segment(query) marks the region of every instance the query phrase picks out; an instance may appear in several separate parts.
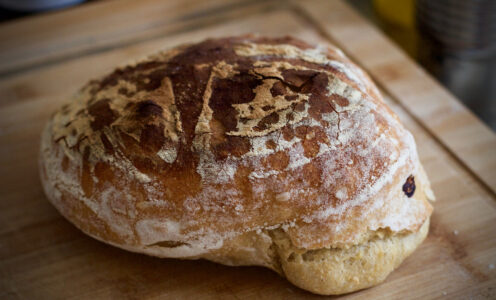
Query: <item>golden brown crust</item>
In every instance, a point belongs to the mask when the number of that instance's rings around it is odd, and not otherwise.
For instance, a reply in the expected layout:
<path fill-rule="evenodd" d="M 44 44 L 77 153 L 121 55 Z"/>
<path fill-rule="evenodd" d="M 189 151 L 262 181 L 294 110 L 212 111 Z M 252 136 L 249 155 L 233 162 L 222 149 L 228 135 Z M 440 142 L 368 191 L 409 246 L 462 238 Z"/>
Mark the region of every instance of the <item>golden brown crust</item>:
<path fill-rule="evenodd" d="M 59 110 L 48 123 L 42 139 L 41 161 L 42 181 L 49 198 L 64 215 L 85 232 L 102 240 L 128 249 L 161 256 L 191 258 L 204 257 L 212 259 L 233 241 L 247 234 L 258 234 L 278 228 L 284 231 L 295 247 L 307 249 L 345 247 L 367 242 L 370 232 L 386 228 L 394 233 L 417 232 L 433 210 L 426 200 L 432 193 L 418 158 L 412 136 L 383 102 L 379 93 L 368 77 L 336 48 L 313 46 L 292 38 L 269 38 L 242 36 L 210 40 L 161 52 L 137 63 L 120 68 L 98 80 L 91 81 L 66 105 Z M 246 262 L 266 265 L 255 258 Z"/>
<path fill-rule="evenodd" d="M 389 232 L 380 231 L 364 243 L 346 248 L 338 248 L 310 250 L 296 249 L 283 234 L 275 237 L 276 250 L 284 275 L 295 285 L 318 294 L 331 295 L 343 294 L 370 287 L 380 283 L 386 279 L 387 275 L 399 266 L 401 262 L 415 250 L 425 238 L 428 232 L 429 218 L 417 232 L 393 235 Z"/>

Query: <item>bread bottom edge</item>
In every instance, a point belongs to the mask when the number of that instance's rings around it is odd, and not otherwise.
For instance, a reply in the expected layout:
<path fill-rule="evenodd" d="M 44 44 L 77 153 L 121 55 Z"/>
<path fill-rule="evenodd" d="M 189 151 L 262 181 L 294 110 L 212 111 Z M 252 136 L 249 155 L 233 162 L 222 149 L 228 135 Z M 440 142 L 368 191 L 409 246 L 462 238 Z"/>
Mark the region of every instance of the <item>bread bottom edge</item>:
<path fill-rule="evenodd" d="M 384 281 L 390 273 L 400 265 L 423 241 L 428 234 L 429 222 L 429 217 L 417 232 L 393 235 L 388 235 L 383 238 L 376 238 L 367 242 L 347 248 L 306 250 L 295 248 L 287 237 L 283 235 L 271 234 L 271 243 L 263 247 L 263 258 L 240 258 L 235 255 L 223 256 L 230 251 L 222 248 L 211 252 L 199 255 L 186 257 L 172 257 L 149 252 L 145 247 L 122 245 L 103 240 L 97 236 L 84 232 L 88 235 L 100 241 L 125 250 L 164 258 L 195 259 L 204 259 L 230 266 L 262 266 L 272 269 L 298 287 L 316 294 L 325 295 L 337 295 L 349 293 L 374 286 Z M 235 243 L 229 247 L 236 247 Z"/>
<path fill-rule="evenodd" d="M 391 272 L 395 269 L 421 244 L 428 234 L 430 220 L 428 218 L 417 232 L 406 233 L 397 235 L 390 235 L 383 238 L 376 238 L 367 242 L 344 249 L 321 249 L 305 251 L 295 248 L 286 239 L 280 240 L 276 239 L 277 251 L 284 276 L 296 286 L 314 293 L 324 295 L 337 295 L 349 293 L 374 286 L 384 281 Z"/>

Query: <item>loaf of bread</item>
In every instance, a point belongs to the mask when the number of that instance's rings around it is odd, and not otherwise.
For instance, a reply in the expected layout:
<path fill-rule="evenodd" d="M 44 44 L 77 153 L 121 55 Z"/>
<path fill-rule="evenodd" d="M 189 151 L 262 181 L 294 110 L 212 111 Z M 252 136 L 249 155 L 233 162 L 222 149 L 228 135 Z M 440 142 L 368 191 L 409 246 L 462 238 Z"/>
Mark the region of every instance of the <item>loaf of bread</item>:
<path fill-rule="evenodd" d="M 428 201 L 435 199 L 418 157 L 414 139 L 384 102 L 379 92 L 368 76 L 338 49 L 330 45 L 314 46 L 293 38 L 268 38 L 249 35 L 208 40 L 167 50 L 119 68 L 106 76 L 88 83 L 50 118 L 42 134 L 40 158 L 41 179 L 48 198 L 61 214 L 85 233 L 103 242 L 131 251 L 162 257 L 189 259 L 206 259 L 228 265 L 258 265 L 273 269 L 299 287 L 320 294 L 342 294 L 372 286 L 384 280 L 426 237 L 432 208 Z"/>

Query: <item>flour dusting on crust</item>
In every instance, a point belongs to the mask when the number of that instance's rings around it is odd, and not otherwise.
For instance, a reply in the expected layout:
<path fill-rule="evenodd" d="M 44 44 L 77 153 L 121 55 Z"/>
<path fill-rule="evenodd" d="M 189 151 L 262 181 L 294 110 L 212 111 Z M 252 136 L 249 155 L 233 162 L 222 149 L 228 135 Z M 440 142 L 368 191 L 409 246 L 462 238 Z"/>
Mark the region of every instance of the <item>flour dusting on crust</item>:
<path fill-rule="evenodd" d="M 142 247 L 146 253 L 166 253 L 170 257 L 196 257 L 222 247 L 227 241 L 251 232 L 263 233 L 278 228 L 286 232 L 295 246 L 310 249 L 358 244 L 366 232 L 387 228 L 394 232 L 417 231 L 433 210 L 425 199 L 433 196 L 417 155 L 413 138 L 382 100 L 376 88 L 364 72 L 352 63 L 337 48 L 308 45 L 293 39 L 270 39 L 245 36 L 210 40 L 165 51 L 121 68 L 84 86 L 49 122 L 42 137 L 41 164 L 44 187 L 50 199 L 63 214 L 86 232 L 101 239 L 130 248 Z M 419 184 L 413 197 L 406 197 L 401 187 L 410 175 Z"/>

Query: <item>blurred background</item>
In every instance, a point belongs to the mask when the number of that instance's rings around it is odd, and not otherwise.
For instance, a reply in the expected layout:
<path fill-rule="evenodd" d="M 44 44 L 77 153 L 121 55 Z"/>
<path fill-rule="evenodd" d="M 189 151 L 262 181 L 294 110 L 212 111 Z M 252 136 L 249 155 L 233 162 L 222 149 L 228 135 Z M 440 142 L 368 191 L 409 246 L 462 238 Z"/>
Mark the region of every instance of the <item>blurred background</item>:
<path fill-rule="evenodd" d="M 436 78 L 496 132 L 496 0 L 345 0 L 382 30 L 414 59 Z M 0 23 L 15 19 L 56 10 L 66 9 L 99 0 L 0 0 Z"/>
<path fill-rule="evenodd" d="M 464 103 L 487 124 L 496 132 L 496 1 L 492 0 L 347 0 L 359 11 L 378 26 L 393 40 Z"/>

